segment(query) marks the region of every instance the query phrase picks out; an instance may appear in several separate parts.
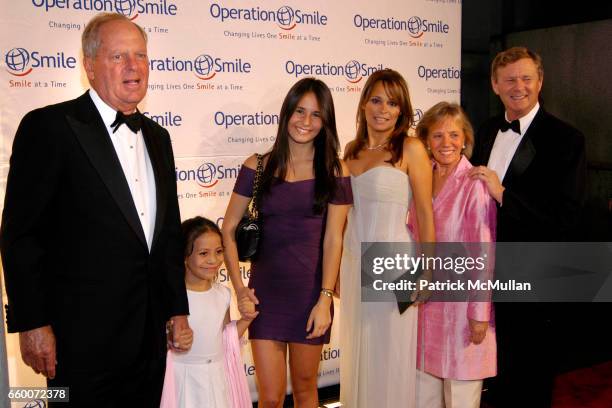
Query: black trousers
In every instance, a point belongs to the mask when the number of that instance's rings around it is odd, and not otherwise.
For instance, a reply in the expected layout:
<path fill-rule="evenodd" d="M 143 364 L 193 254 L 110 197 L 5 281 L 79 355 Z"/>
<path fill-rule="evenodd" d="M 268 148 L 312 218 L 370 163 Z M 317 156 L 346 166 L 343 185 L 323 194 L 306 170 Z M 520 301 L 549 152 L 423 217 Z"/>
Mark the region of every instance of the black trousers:
<path fill-rule="evenodd" d="M 498 376 L 486 381 L 484 386 L 489 390 L 484 394 L 485 401 L 497 408 L 549 408 L 552 403 L 552 395 L 556 370 L 556 359 L 559 351 L 554 334 L 553 323 L 555 303 L 496 303 L 495 308 L 495 319 L 498 350 Z"/>
<path fill-rule="evenodd" d="M 69 387 L 69 403 L 58 402 L 54 403 L 49 403 L 49 407 L 66 408 L 75 408 L 79 407 L 96 408 L 154 407 L 158 408 L 160 403 L 165 369 L 165 356 L 160 358 L 143 358 L 131 365 L 120 369 L 102 370 L 95 367 L 85 370 L 77 370 L 71 369 L 58 362 L 55 379 L 48 381 L 48 387 Z"/>

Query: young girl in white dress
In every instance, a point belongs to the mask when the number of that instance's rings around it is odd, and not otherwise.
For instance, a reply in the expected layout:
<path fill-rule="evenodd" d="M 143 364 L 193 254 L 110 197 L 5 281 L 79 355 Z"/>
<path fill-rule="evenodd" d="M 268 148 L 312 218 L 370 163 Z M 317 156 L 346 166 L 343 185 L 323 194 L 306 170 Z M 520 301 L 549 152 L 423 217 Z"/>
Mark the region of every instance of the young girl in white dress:
<path fill-rule="evenodd" d="M 190 314 L 188 318 L 190 327 L 193 331 L 193 344 L 189 352 L 168 351 L 166 373 L 161 408 L 251 408 L 252 404 L 240 354 L 239 339 L 250 325 L 250 320 L 230 321 L 229 305 L 231 296 L 229 288 L 216 282 L 219 269 L 223 261 L 223 248 L 220 230 L 214 222 L 199 216 L 187 220 L 182 223 L 185 246 L 184 258 L 185 262 L 185 279 L 188 297 Z M 181 341 L 183 337 L 180 333 L 176 341 Z"/>

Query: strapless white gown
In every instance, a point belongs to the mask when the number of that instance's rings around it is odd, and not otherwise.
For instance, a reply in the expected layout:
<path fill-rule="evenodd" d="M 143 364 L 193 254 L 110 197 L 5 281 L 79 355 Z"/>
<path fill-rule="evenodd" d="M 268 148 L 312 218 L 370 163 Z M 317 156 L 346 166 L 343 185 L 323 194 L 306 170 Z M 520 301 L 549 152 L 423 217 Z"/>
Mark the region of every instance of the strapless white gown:
<path fill-rule="evenodd" d="M 361 287 L 360 264 L 361 242 L 408 242 L 413 240 L 405 223 L 411 197 L 411 192 L 408 175 L 400 170 L 389 166 L 378 166 L 356 177 L 351 177 L 354 204 L 349 213 L 340 272 L 340 334 L 340 352 L 341 402 L 347 408 L 411 408 L 415 407 L 416 374 L 417 308 L 411 307 L 400 315 L 397 304 L 392 298 L 390 302 L 361 302 Z"/>

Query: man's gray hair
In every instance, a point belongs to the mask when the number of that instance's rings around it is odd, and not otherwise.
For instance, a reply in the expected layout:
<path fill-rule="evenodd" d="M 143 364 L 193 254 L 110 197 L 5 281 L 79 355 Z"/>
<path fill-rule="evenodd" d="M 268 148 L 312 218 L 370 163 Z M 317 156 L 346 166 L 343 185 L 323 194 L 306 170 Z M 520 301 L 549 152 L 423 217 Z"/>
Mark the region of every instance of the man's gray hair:
<path fill-rule="evenodd" d="M 140 32 L 146 43 L 147 41 L 147 36 L 144 30 L 138 25 L 132 22 L 130 19 L 123 15 L 118 13 L 99 13 L 90 20 L 84 29 L 82 36 L 82 49 L 84 57 L 89 58 L 93 58 L 96 56 L 100 43 L 99 33 L 100 27 L 109 22 L 114 21 L 125 21 L 134 25 Z"/>

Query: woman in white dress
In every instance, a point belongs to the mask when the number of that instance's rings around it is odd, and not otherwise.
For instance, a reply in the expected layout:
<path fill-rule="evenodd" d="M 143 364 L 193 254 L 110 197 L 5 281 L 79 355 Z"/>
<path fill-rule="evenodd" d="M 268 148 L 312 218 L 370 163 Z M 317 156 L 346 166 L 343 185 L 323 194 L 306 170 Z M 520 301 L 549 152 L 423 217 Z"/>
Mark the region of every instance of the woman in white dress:
<path fill-rule="evenodd" d="M 422 242 L 433 242 L 435 238 L 432 207 L 432 174 L 430 161 L 424 146 L 419 139 L 407 135 L 413 120 L 413 112 L 406 83 L 400 74 L 387 68 L 372 74 L 364 86 L 360 99 L 357 114 L 358 128 L 356 138 L 347 145 L 344 158 L 350 170 L 354 204 L 349 213 L 340 272 L 341 294 L 341 398 L 343 405 L 352 408 L 402 408 L 415 406 L 416 378 L 417 310 L 411 306 L 401 314 L 393 296 L 388 302 L 361 302 L 361 242 L 412 242 L 406 223 L 410 200 L 414 199 L 420 235 Z"/>

